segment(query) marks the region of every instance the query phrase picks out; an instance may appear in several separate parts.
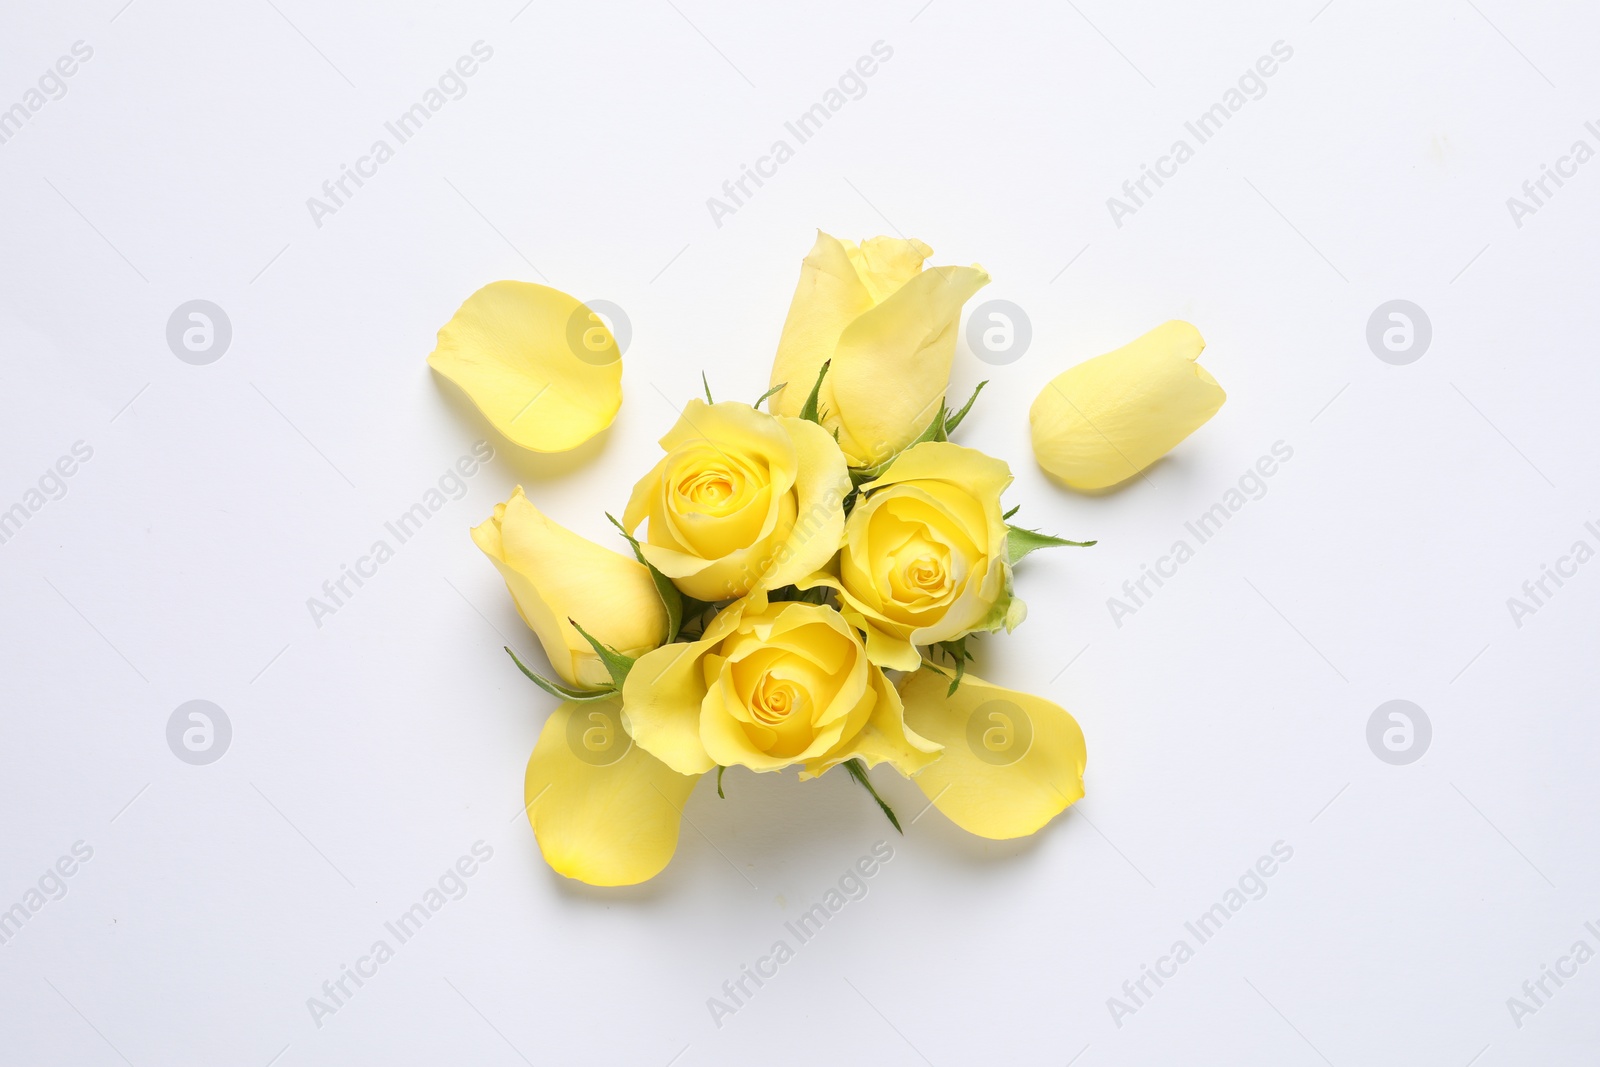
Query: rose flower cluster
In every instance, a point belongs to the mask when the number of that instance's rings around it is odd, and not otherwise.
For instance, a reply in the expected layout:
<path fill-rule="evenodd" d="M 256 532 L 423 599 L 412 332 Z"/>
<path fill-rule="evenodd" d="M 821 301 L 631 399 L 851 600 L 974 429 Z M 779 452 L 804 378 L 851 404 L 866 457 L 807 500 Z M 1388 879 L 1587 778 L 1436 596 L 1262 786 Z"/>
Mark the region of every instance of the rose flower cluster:
<path fill-rule="evenodd" d="M 683 807 L 700 776 L 738 765 L 760 773 L 796 768 L 803 781 L 843 767 L 900 827 L 866 772 L 881 763 L 915 782 L 938 810 L 968 832 L 997 840 L 1032 834 L 1082 796 L 1086 746 L 1076 720 L 1052 701 L 985 681 L 967 670 L 973 636 L 1015 629 L 1027 613 L 1014 591 L 1013 567 L 1035 548 L 1080 544 L 1011 525 L 1003 496 L 1013 477 L 1006 462 L 950 440 L 978 395 L 955 411 L 945 401 L 963 304 L 990 279 L 980 267 L 923 266 L 932 249 L 919 241 L 878 237 L 857 244 L 820 234 L 803 267 L 774 360 L 770 391 L 755 403 L 691 399 L 660 443 L 662 455 L 633 487 L 614 522 L 629 552 L 599 546 L 552 521 L 518 487 L 471 536 L 502 576 L 522 618 L 540 640 L 552 677 L 515 665 L 561 702 L 545 723 L 526 769 L 525 806 L 544 858 L 559 874 L 595 885 L 630 885 L 654 877 L 674 855 Z M 461 387 L 512 442 L 544 452 L 569 448 L 609 425 L 620 404 L 620 351 L 605 324 L 572 296 L 532 283 L 498 282 L 474 294 L 441 331 L 430 365 Z M 1205 421 L 1221 402 L 1221 390 L 1193 361 L 1203 343 L 1188 324 L 1172 323 L 1088 365 L 1091 388 L 1070 400 L 1066 374 L 1033 407 L 1036 450 L 1057 479 L 1095 489 L 1128 478 Z M 1115 368 L 1132 360 L 1137 382 Z"/>

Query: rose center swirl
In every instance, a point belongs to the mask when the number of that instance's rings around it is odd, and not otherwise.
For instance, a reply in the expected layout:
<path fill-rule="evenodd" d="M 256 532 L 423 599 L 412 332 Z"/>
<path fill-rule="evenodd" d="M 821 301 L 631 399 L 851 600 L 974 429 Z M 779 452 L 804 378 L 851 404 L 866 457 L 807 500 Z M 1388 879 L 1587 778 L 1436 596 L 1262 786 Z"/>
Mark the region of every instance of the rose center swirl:
<path fill-rule="evenodd" d="M 679 484 L 678 492 L 686 499 L 701 508 L 713 511 L 721 509 L 738 495 L 742 481 L 737 475 L 726 469 L 703 469 Z"/>
<path fill-rule="evenodd" d="M 753 718 L 764 725 L 776 727 L 788 722 L 792 717 L 805 715 L 809 701 L 804 691 L 792 681 L 776 678 L 770 674 L 765 674 L 752 695 L 750 707 Z"/>

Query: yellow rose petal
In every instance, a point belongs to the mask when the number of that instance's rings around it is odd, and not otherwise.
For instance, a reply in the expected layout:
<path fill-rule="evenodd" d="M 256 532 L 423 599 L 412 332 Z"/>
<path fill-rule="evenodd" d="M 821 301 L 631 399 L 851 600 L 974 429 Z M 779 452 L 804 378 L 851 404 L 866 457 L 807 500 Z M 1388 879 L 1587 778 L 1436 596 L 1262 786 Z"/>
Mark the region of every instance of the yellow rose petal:
<path fill-rule="evenodd" d="M 525 780 L 525 804 L 539 847 L 549 865 L 561 875 L 596 886 L 624 886 L 646 881 L 664 869 L 674 853 L 678 841 L 682 808 L 699 778 L 676 773 L 634 743 L 622 729 L 619 706 L 615 701 L 563 702 L 547 719 L 528 763 Z"/>
<path fill-rule="evenodd" d="M 948 387 L 962 307 L 968 299 L 991 279 L 980 267 L 940 266 L 922 271 L 880 304 L 853 321 L 841 335 L 823 389 L 826 404 L 839 420 L 839 446 L 854 466 L 870 466 L 883 461 L 913 441 L 933 419 Z"/>
<path fill-rule="evenodd" d="M 843 504 L 852 487 L 844 457 L 828 432 L 813 422 L 783 417 L 778 420 L 789 434 L 796 451 L 799 465 L 795 485 L 796 513 L 792 530 L 774 556 L 771 571 L 761 580 L 764 588 L 777 588 L 794 583 L 827 563 L 839 549 L 845 523 Z"/>
<path fill-rule="evenodd" d="M 852 246 L 818 230 L 815 246 L 802 262 L 801 275 L 784 324 L 772 370 L 770 387 L 785 386 L 770 398 L 767 409 L 773 413 L 797 418 L 825 361 L 831 359 L 841 333 L 854 319 L 872 308 L 878 302 L 859 275 L 856 264 L 861 254 Z M 920 268 L 922 258 L 916 258 L 916 267 Z"/>
<path fill-rule="evenodd" d="M 834 766 L 853 758 L 861 758 L 869 768 L 887 762 L 905 777 L 912 777 L 940 758 L 941 746 L 917 734 L 906 726 L 902 701 L 898 692 L 878 668 L 872 666 L 870 680 L 877 698 L 868 719 L 859 733 L 823 757 L 807 762 L 800 776 L 802 780 L 818 776 Z"/>
<path fill-rule="evenodd" d="M 706 751 L 699 732 L 700 706 L 707 692 L 699 663 L 713 641 L 674 643 L 642 656 L 632 667 L 622 689 L 630 733 L 643 740 L 641 744 L 675 770 L 685 774 L 701 774 L 717 765 Z"/>
<path fill-rule="evenodd" d="M 621 361 L 618 347 L 602 320 L 569 294 L 534 283 L 501 280 L 484 287 L 469 297 L 439 332 L 437 346 L 428 358 L 429 366 L 461 388 L 495 428 L 514 444 L 538 452 L 557 452 L 575 448 L 611 424 L 621 404 Z"/>
<path fill-rule="evenodd" d="M 991 839 L 1008 839 L 1032 834 L 1082 796 L 1086 751 L 1083 735 L 1074 718 L 1061 707 L 1039 696 L 1005 689 L 967 674 L 953 696 L 947 696 L 950 676 L 926 666 L 900 682 L 907 725 L 923 737 L 945 746 L 941 757 L 917 776 L 915 782 L 943 814 L 968 832 Z"/>
<path fill-rule="evenodd" d="M 920 240 L 878 236 L 861 241 L 859 246 L 847 243 L 845 247 L 858 276 L 876 302 L 882 302 L 920 272 L 926 259 L 933 254 L 932 248 Z"/>
<path fill-rule="evenodd" d="M 640 657 L 629 672 L 623 688 L 623 705 L 627 728 L 640 745 L 681 774 L 700 774 L 716 766 L 700 738 L 701 709 L 708 687 L 701 664 L 706 654 L 737 628 L 744 611 L 765 609 L 765 596 L 758 594 L 725 607 L 707 626 L 700 640 L 670 644 Z"/>
<path fill-rule="evenodd" d="M 1129 479 L 1159 459 L 1213 416 L 1227 397 L 1213 377 L 1195 361 L 1206 345 L 1195 326 L 1173 319 L 1123 347 L 1074 366 L 1053 379 L 1034 400 L 1030 413 L 1034 453 L 1041 467 L 1073 489 L 1090 490 L 1106 488 Z"/>

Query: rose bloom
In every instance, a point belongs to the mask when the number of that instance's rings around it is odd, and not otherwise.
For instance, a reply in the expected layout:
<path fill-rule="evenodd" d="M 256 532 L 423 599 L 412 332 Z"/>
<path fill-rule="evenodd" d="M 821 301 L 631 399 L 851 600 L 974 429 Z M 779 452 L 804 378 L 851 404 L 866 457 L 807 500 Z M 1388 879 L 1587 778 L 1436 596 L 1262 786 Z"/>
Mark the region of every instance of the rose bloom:
<path fill-rule="evenodd" d="M 633 558 L 602 547 L 555 523 L 531 503 L 519 485 L 505 503 L 497 504 L 491 517 L 472 530 L 473 540 L 502 574 L 521 617 L 538 637 L 558 678 L 569 686 L 593 689 L 611 685 L 611 675 L 593 648 L 569 622 L 574 619 L 598 640 L 628 656 L 637 656 L 657 647 L 667 637 L 668 615 L 648 569 Z"/>
<path fill-rule="evenodd" d="M 796 601 L 768 602 L 759 592 L 722 610 L 698 641 L 668 645 L 642 656 L 629 673 L 623 689 L 623 712 L 629 733 L 638 745 L 680 774 L 699 774 L 717 766 L 741 765 L 762 772 L 802 764 L 802 778 L 813 777 L 846 760 L 860 758 L 870 766 L 886 761 L 907 776 L 934 760 L 940 748 L 905 728 L 903 705 L 895 688 L 869 659 L 858 633 L 832 607 Z"/>
<path fill-rule="evenodd" d="M 916 647 L 959 638 L 971 632 L 1016 627 L 1025 615 L 1025 605 L 1011 595 L 1011 572 L 1007 551 L 1007 531 L 999 498 L 1012 479 L 1008 464 L 975 450 L 947 442 L 923 442 L 901 452 L 880 478 L 866 484 L 846 523 L 837 573 L 820 572 L 800 582 L 803 587 L 826 586 L 838 591 L 844 617 L 865 632 L 868 655 L 877 665 L 900 670 L 916 670 L 921 660 Z"/>
<path fill-rule="evenodd" d="M 923 268 L 933 249 L 920 241 L 879 236 L 856 244 L 819 232 L 815 245 L 805 259 L 774 359 L 770 385 L 785 387 L 771 399 L 770 411 L 797 417 L 826 361 L 830 365 L 818 396 L 825 426 L 834 433 L 851 466 L 868 467 L 882 462 L 915 440 L 934 418 L 948 386 L 963 304 L 990 279 L 981 267 L 940 266 Z"/>
<path fill-rule="evenodd" d="M 829 432 L 809 421 L 765 414 L 744 403 L 691 400 L 678 422 L 659 442 L 667 454 L 634 488 L 624 512 L 624 525 L 631 531 L 649 519 L 641 550 L 645 558 L 689 597 L 711 602 L 739 597 L 756 588 L 769 589 L 787 585 L 822 565 L 836 552 L 843 525 L 843 502 L 851 487 L 845 461 Z"/>

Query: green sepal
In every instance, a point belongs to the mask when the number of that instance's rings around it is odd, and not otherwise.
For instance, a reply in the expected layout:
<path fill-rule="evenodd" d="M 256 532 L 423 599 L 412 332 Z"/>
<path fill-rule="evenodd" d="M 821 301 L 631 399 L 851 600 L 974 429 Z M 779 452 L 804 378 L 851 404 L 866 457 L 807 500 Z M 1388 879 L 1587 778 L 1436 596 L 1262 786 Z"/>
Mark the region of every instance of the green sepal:
<path fill-rule="evenodd" d="M 709 384 L 704 371 L 702 371 L 702 383 L 707 404 L 715 404 L 711 392 L 709 388 Z"/>
<path fill-rule="evenodd" d="M 821 387 L 831 364 L 831 360 L 823 362 L 813 387 L 798 416 L 801 419 L 821 425 L 822 419 L 819 410 L 819 397 Z"/>
<path fill-rule="evenodd" d="M 670 580 L 643 556 L 638 540 L 610 513 L 606 513 L 606 517 L 621 533 L 629 543 L 637 560 L 648 569 L 668 616 L 668 632 L 663 644 L 670 643 L 677 638 L 685 611 L 685 599 Z"/>
<path fill-rule="evenodd" d="M 931 647 L 939 649 L 943 654 L 954 662 L 954 673 L 947 691 L 947 697 L 954 695 L 964 675 L 966 664 L 972 657 L 966 646 L 966 642 L 971 635 L 967 634 L 960 638 L 936 643 Z"/>
<path fill-rule="evenodd" d="M 780 391 L 784 389 L 787 383 L 780 383 L 765 391 L 754 403 L 751 407 L 759 408 L 761 404 Z"/>
<path fill-rule="evenodd" d="M 1008 524 L 1007 529 L 1007 547 L 1008 563 L 1012 566 L 1030 553 L 1042 548 L 1067 546 L 1076 547 L 1087 547 L 1095 545 L 1098 541 L 1073 541 Z"/>
<path fill-rule="evenodd" d="M 603 662 L 612 678 L 614 691 L 620 691 L 628 674 L 636 660 L 604 645 L 586 631 L 571 617 L 567 620 L 590 645 Z"/>
<path fill-rule="evenodd" d="M 508 646 L 503 646 L 521 672 L 543 690 L 560 699 L 578 702 L 588 702 L 615 697 L 619 692 L 614 686 L 596 690 L 578 689 L 544 678 L 526 666 Z"/>
<path fill-rule="evenodd" d="M 719 765 L 717 768 L 716 788 L 719 798 L 726 799 L 726 796 L 723 787 L 722 781 L 726 766 Z"/>
<path fill-rule="evenodd" d="M 1021 505 L 1019 504 L 1004 513 L 1002 517 L 1003 520 L 1008 520 L 1020 511 Z"/>
<path fill-rule="evenodd" d="M 685 623 L 696 622 L 700 624 L 694 633 L 687 633 L 685 628 L 680 628 L 677 639 L 686 642 L 700 640 L 708 621 L 705 617 L 706 613 L 715 607 L 715 602 L 702 601 L 686 596 L 682 596 L 683 610 L 683 619 Z"/>
<path fill-rule="evenodd" d="M 801 602 L 820 605 L 826 603 L 830 590 L 821 584 L 804 589 L 792 584 L 768 591 L 767 596 L 769 602 Z"/>
<path fill-rule="evenodd" d="M 881 797 L 871 783 L 867 775 L 866 767 L 859 758 L 852 758 L 843 764 L 849 774 L 868 791 L 897 832 L 903 836 L 904 832 L 894 811 Z"/>
<path fill-rule="evenodd" d="M 988 379 L 979 383 L 967 401 L 958 411 L 944 419 L 941 431 L 941 440 L 947 440 L 950 434 L 956 430 L 970 410 L 984 387 L 988 384 Z"/>

